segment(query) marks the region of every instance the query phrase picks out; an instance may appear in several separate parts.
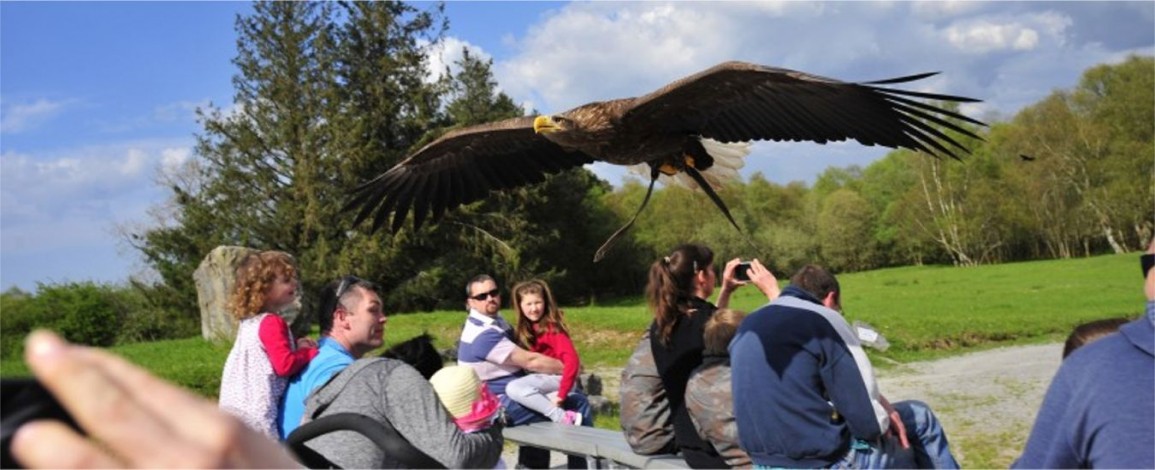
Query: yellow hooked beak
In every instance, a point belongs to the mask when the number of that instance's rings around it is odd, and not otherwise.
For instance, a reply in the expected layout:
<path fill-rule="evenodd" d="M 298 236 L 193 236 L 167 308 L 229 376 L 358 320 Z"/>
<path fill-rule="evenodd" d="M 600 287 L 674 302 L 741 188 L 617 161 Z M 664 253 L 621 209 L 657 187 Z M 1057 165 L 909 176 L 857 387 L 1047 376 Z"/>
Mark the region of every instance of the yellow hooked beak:
<path fill-rule="evenodd" d="M 553 118 L 547 115 L 541 115 L 535 118 L 533 126 L 534 131 L 539 134 L 542 133 L 554 132 L 560 129 L 556 124 Z"/>

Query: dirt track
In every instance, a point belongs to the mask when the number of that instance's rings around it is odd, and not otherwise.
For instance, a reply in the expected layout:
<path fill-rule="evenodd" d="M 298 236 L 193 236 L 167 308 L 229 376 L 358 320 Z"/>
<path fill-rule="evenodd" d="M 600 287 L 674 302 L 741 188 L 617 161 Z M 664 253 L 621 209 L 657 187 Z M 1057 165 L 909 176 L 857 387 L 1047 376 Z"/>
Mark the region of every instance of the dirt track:
<path fill-rule="evenodd" d="M 940 418 L 956 456 L 964 468 L 1007 468 L 1021 451 L 1047 387 L 1061 360 L 1061 343 L 1008 347 L 972 353 L 934 361 L 912 363 L 876 372 L 881 392 L 892 401 L 918 399 L 928 403 Z M 604 379 L 604 396 L 617 402 L 620 369 L 602 369 L 594 372 Z M 512 466 L 516 461 L 516 452 L 507 445 L 506 464 Z M 564 464 L 564 458 L 555 452 L 553 465 Z"/>
<path fill-rule="evenodd" d="M 898 368 L 877 372 L 881 391 L 889 400 L 919 399 L 928 403 L 939 415 L 955 453 L 964 467 L 993 467 L 1006 468 L 1021 452 L 1048 385 L 1061 361 L 1062 344 L 1054 344 L 1009 347 L 973 353 L 935 361 L 906 364 Z"/>

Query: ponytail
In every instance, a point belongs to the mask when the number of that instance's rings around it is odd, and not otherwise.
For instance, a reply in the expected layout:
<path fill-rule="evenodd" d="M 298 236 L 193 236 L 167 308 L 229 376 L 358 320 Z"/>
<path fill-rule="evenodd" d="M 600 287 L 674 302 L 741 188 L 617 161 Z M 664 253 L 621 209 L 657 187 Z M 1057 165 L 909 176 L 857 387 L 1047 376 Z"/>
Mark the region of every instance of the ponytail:
<path fill-rule="evenodd" d="M 699 270 L 712 268 L 713 254 L 709 248 L 698 244 L 684 244 L 678 246 L 671 255 L 658 259 L 651 265 L 646 291 L 648 304 L 653 313 L 659 340 L 663 345 L 668 345 L 674 328 L 680 316 L 688 313 L 688 301 L 693 297 L 695 276 Z"/>

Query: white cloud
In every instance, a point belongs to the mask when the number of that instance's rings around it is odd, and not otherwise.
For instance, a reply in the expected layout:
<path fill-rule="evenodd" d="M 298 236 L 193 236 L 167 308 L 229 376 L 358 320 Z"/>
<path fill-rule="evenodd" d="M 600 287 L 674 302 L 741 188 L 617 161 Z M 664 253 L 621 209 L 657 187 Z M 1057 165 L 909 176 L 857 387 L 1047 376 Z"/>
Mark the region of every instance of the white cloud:
<path fill-rule="evenodd" d="M 28 131 L 56 116 L 76 101 L 70 100 L 51 100 L 42 98 L 30 103 L 12 104 L 4 103 L 0 111 L 0 133 L 7 134 L 13 134 Z"/>
<path fill-rule="evenodd" d="M 1052 50 L 1071 45 L 1068 37 L 1074 20 L 1066 14 L 1049 10 L 1027 13 L 995 13 L 963 18 L 950 24 L 940 32 L 950 45 L 964 54 L 977 55 L 996 53 L 1002 51 L 1036 51 L 1041 48 Z"/>
<path fill-rule="evenodd" d="M 716 32 L 728 30 L 727 16 L 719 13 L 744 5 L 720 3 L 713 9 L 694 8 L 693 4 L 671 3 L 593 3 L 571 3 L 539 24 L 530 27 L 527 36 L 520 41 L 520 53 L 511 60 L 495 64 L 495 75 L 515 99 L 531 100 L 543 107 L 542 111 L 559 111 L 593 100 L 632 96 L 652 90 L 678 77 L 698 70 L 703 63 L 716 63 L 733 51 L 733 42 L 725 35 Z"/>
<path fill-rule="evenodd" d="M 41 155 L 5 151 L 0 159 L 0 236 L 4 240 L 0 250 L 5 253 L 34 250 L 52 243 L 74 246 L 103 236 L 99 232 L 118 222 L 143 218 L 147 206 L 163 199 L 162 190 L 154 183 L 159 171 L 187 160 L 191 154 L 191 142 L 180 142 L 168 140 L 134 142 L 100 146 L 89 146 Z M 77 225 L 88 226 L 90 230 L 76 230 Z"/>
<path fill-rule="evenodd" d="M 1039 44 L 1039 33 L 1033 29 L 1017 22 L 1007 23 L 998 23 L 986 20 L 981 20 L 966 24 L 954 25 L 946 29 L 944 33 L 951 45 L 964 52 L 971 54 L 982 54 L 1002 50 L 1012 50 L 1025 51 L 1033 49 Z"/>
<path fill-rule="evenodd" d="M 425 82 L 432 83 L 444 76 L 447 70 L 452 74 L 459 73 L 460 67 L 456 64 L 464 57 L 463 49 L 469 49 L 471 56 L 483 60 L 490 60 L 492 57 L 478 46 L 456 37 L 447 37 L 436 43 L 423 45 L 429 50 Z"/>
<path fill-rule="evenodd" d="M 926 1 L 912 2 L 911 7 L 912 13 L 918 18 L 924 20 L 935 20 L 945 18 L 953 17 L 973 12 L 983 8 L 984 2 L 966 0 L 962 1 L 954 0 L 948 0 L 944 1 Z"/>
<path fill-rule="evenodd" d="M 181 168 L 189 159 L 192 155 L 192 148 L 188 147 L 177 147 L 175 148 L 165 148 L 160 151 L 160 172 L 163 174 L 171 174 Z"/>

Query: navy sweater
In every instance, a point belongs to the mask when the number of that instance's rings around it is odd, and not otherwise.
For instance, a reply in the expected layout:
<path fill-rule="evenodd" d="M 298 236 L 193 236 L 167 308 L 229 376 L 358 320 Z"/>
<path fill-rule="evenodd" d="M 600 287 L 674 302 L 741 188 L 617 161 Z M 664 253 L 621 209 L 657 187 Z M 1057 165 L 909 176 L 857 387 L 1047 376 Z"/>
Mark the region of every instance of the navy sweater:
<path fill-rule="evenodd" d="M 1080 348 L 1063 361 L 1047 392 L 1021 458 L 1013 464 L 1013 468 L 1155 468 L 1155 305 L 1149 303 L 1146 316 L 1120 327 L 1120 331 Z"/>
<path fill-rule="evenodd" d="M 851 437 L 875 442 L 889 426 L 889 421 L 879 401 L 871 367 L 850 327 L 839 313 L 823 306 L 806 291 L 790 286 L 773 302 L 753 312 L 744 319 L 730 345 L 733 397 L 741 445 L 757 465 L 790 468 L 830 466 L 849 451 Z"/>

